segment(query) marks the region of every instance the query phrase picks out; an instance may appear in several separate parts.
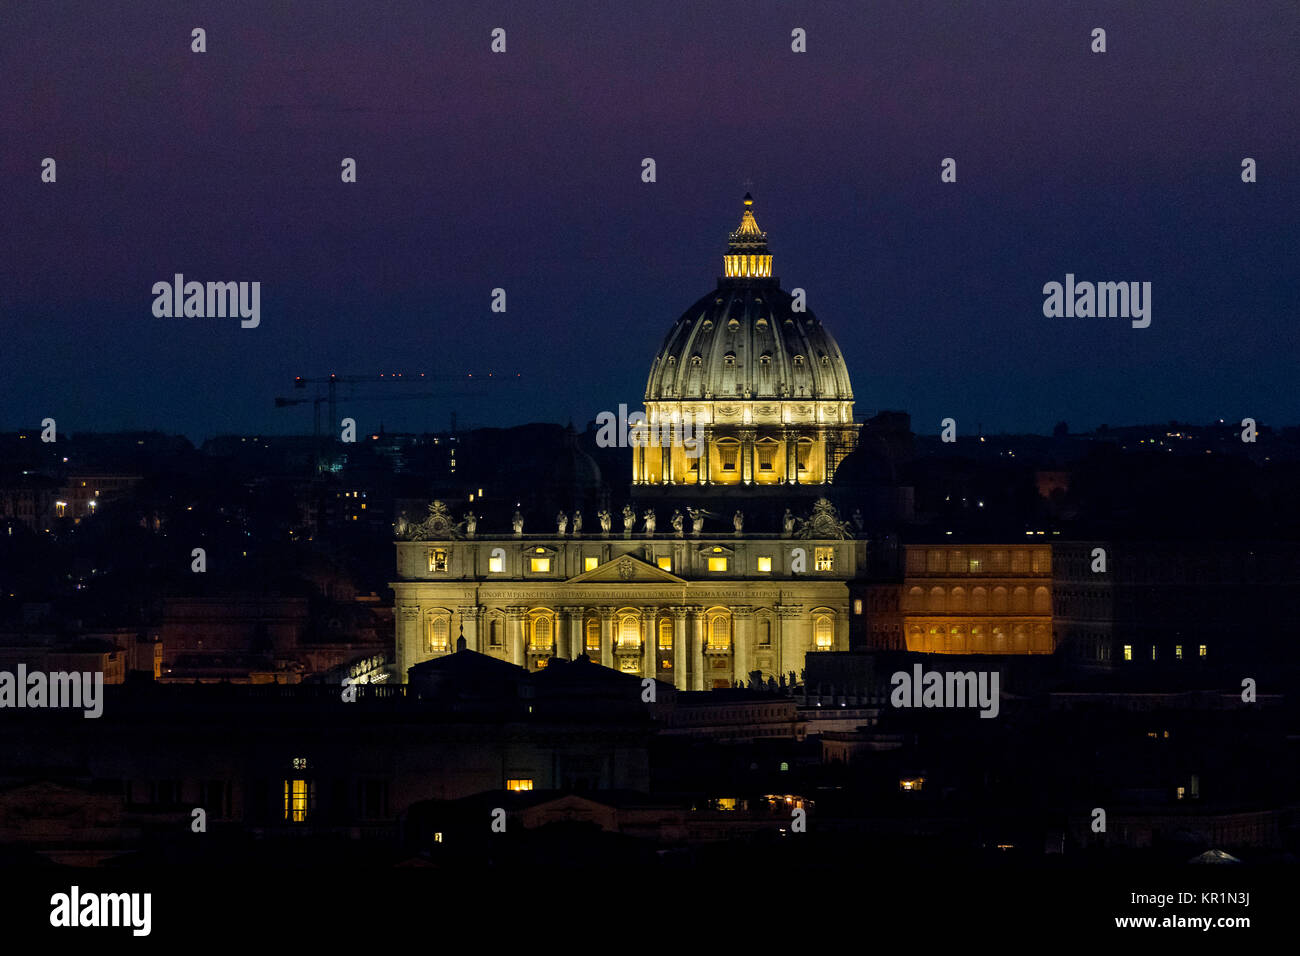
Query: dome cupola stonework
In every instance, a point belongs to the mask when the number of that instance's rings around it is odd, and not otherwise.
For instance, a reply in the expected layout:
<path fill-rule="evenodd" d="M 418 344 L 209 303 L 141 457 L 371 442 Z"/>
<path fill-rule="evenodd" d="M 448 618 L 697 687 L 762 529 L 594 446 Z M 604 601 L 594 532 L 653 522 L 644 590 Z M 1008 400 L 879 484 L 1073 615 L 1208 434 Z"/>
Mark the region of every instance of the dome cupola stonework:
<path fill-rule="evenodd" d="M 852 387 L 840 348 L 811 311 L 796 310 L 796 302 L 774 275 L 766 237 L 753 216 L 753 198 L 746 194 L 741 224 L 730 236 L 717 289 L 699 299 L 672 326 L 652 364 L 645 396 L 646 416 L 651 426 L 649 446 L 634 448 L 634 482 L 639 485 L 688 485 L 722 491 L 730 487 L 827 485 L 839 463 L 856 446 L 858 426 L 854 423 Z M 667 441 L 665 422 L 687 422 L 703 443 L 703 452 L 692 458 L 680 442 Z"/>

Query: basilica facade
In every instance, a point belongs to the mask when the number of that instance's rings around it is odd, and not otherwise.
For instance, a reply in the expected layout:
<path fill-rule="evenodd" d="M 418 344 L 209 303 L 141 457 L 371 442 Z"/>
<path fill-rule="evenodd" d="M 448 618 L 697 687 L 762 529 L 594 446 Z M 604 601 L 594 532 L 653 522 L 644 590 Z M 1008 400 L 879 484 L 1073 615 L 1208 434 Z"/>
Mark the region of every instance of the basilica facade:
<path fill-rule="evenodd" d="M 608 535 L 511 534 L 468 537 L 438 502 L 413 539 L 398 542 L 397 663 L 402 673 L 418 662 L 452 652 L 463 635 L 466 647 L 532 669 L 543 668 L 551 657 L 574 658 L 581 654 L 621 672 L 656 677 L 684 690 L 705 690 L 752 680 L 756 670 L 767 680 L 802 672 L 805 653 L 848 648 L 848 605 L 845 579 L 855 573 L 862 545 L 824 518 L 824 535 L 794 538 L 733 532 L 726 535 L 631 532 Z"/>

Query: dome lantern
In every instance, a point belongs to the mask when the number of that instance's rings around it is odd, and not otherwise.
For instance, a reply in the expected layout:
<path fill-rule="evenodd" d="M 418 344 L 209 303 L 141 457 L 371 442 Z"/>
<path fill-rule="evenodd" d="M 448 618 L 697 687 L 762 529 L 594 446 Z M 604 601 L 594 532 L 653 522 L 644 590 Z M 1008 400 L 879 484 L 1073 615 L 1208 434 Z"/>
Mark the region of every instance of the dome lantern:
<path fill-rule="evenodd" d="M 724 256 L 724 278 L 772 278 L 772 256 L 767 252 L 766 234 L 759 229 L 752 211 L 754 200 L 747 192 L 743 198 L 744 209 L 740 226 L 729 235 L 728 254 Z"/>

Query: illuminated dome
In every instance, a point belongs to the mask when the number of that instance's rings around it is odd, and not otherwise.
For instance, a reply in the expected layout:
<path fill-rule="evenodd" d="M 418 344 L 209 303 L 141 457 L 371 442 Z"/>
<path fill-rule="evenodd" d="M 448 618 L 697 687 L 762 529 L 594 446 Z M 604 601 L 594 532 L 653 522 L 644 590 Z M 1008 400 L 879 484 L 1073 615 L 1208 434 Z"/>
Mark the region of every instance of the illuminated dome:
<path fill-rule="evenodd" d="M 771 255 L 767 252 L 766 234 L 759 230 L 752 212 L 753 199 L 747 193 L 741 226 L 731 236 L 718 288 L 698 300 L 674 323 L 653 362 L 645 395 L 646 402 L 708 399 L 794 398 L 841 402 L 854 400 L 849 376 L 840 348 L 811 311 L 795 311 L 793 297 L 779 287 L 779 280 L 771 275 Z"/>
<path fill-rule="evenodd" d="M 752 196 L 745 195 L 741 225 L 730 236 L 717 289 L 697 301 L 673 325 L 653 361 L 645 393 L 646 417 L 653 427 L 651 445 L 638 449 L 634 459 L 634 484 L 645 485 L 745 486 L 830 484 L 840 462 L 856 445 L 858 427 L 853 420 L 853 394 L 846 365 L 837 343 L 802 302 L 780 288 L 767 247 L 767 237 L 754 220 Z M 678 442 L 662 438 L 667 423 L 682 421 L 696 425 L 707 451 L 695 457 L 684 454 Z"/>

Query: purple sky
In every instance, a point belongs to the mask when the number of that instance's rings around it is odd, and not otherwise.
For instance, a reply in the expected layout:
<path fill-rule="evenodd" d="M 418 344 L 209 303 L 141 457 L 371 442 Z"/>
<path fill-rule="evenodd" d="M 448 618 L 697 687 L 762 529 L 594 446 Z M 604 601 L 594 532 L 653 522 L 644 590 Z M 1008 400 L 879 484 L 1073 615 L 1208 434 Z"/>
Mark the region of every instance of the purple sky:
<path fill-rule="evenodd" d="M 272 408 L 296 375 L 404 370 L 522 374 L 524 384 L 482 402 L 453 398 L 349 406 L 362 428 L 443 428 L 453 408 L 464 422 L 568 421 L 641 401 L 649 363 L 673 320 L 714 286 L 748 179 L 785 288 L 799 286 L 848 359 L 860 413 L 901 407 L 927 432 L 944 416 L 996 431 L 1251 415 L 1269 423 L 1300 423 L 1298 308 L 1300 9 L 1293 1 L 1236 3 L 582 3 L 9 3 L 0 40 L 0 343 L 0 428 L 56 417 L 62 430 L 156 428 L 190 434 L 309 430 L 310 410 Z M 150 287 L 179 271 L 194 280 L 260 280 L 262 326 L 244 331 L 234 319 L 155 319 Z M 1121 319 L 1045 319 L 1041 287 L 1071 271 L 1081 279 L 1153 282 L 1152 326 L 1138 331 Z M 358 159 L 358 183 L 340 183 L 342 157 Z M 508 53 L 489 52 L 491 28 L 507 29 Z M 43 157 L 58 160 L 58 183 L 38 181 Z M 957 158 L 958 183 L 940 183 L 939 162 Z M 208 53 L 190 53 L 192 27 L 207 29 Z M 790 52 L 790 29 L 807 29 L 808 53 Z M 1106 28 L 1108 53 L 1090 53 L 1090 30 Z M 1257 159 L 1259 183 L 1241 183 L 1240 161 Z M 507 289 L 509 312 L 489 311 L 492 288 Z M 657 160 L 658 183 L 641 183 L 640 160 Z"/>

